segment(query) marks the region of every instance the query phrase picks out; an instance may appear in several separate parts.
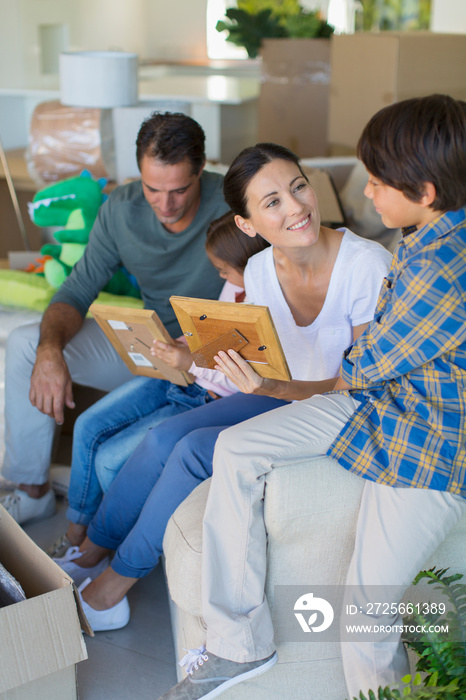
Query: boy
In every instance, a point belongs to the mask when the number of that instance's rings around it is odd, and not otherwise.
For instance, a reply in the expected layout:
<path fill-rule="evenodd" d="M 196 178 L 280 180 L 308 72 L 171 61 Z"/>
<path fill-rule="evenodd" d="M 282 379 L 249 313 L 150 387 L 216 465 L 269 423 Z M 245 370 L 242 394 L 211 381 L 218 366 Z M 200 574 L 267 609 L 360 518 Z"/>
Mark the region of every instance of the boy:
<path fill-rule="evenodd" d="M 347 601 L 366 611 L 370 586 L 390 586 L 392 604 L 399 602 L 416 574 L 466 509 L 465 387 L 466 375 L 466 115 L 465 105 L 446 96 L 435 95 L 396 103 L 376 113 L 363 131 L 357 150 L 370 175 L 365 194 L 372 200 L 386 227 L 403 227 L 403 237 L 380 295 L 374 320 L 344 356 L 337 391 L 294 403 L 224 431 L 217 442 L 212 482 L 204 520 L 203 545 L 203 613 L 207 628 L 206 647 L 188 657 L 188 677 L 163 696 L 163 700 L 196 700 L 216 697 L 232 685 L 264 672 L 276 661 L 271 617 L 264 595 L 266 567 L 266 534 L 263 517 L 264 476 L 273 468 L 328 454 L 343 467 L 365 479 L 353 555 L 347 578 Z M 399 632 L 392 632 L 381 642 L 346 642 L 341 645 L 349 698 L 381 686 L 397 684 L 409 668 Z M 398 626 L 400 619 L 396 614 L 390 617 L 362 616 L 361 622 Z"/>

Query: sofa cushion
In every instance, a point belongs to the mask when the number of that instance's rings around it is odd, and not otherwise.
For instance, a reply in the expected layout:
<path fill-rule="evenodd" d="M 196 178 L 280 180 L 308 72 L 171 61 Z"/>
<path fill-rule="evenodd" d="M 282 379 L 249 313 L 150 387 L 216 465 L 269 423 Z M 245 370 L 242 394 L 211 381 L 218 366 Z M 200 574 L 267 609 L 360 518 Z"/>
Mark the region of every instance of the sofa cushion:
<path fill-rule="evenodd" d="M 273 470 L 266 478 L 266 494 L 264 515 L 269 538 L 273 543 L 268 556 L 267 596 L 273 604 L 273 587 L 278 584 L 300 585 L 312 581 L 318 584 L 342 582 L 350 559 L 357 515 L 364 481 L 342 469 L 331 458 L 323 457 L 311 461 Z M 202 542 L 202 520 L 210 484 L 208 480 L 198 486 L 193 492 L 177 509 L 168 523 L 163 544 L 166 558 L 166 568 L 171 597 L 179 607 L 190 614 L 201 615 L 200 583 Z"/>
<path fill-rule="evenodd" d="M 170 595 L 173 601 L 184 611 L 197 616 L 201 616 L 201 563 L 202 541 L 202 524 L 205 507 L 210 486 L 210 478 L 199 485 L 177 509 L 171 517 L 167 526 L 163 542 L 167 580 L 169 584 Z"/>

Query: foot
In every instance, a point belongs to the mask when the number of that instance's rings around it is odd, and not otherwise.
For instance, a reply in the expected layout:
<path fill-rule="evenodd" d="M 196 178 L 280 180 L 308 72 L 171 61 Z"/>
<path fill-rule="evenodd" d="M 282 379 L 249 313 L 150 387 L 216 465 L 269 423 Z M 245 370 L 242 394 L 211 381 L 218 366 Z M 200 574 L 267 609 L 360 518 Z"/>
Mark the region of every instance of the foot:
<path fill-rule="evenodd" d="M 224 659 L 208 652 L 203 645 L 200 649 L 190 650 L 179 664 L 187 667 L 187 677 L 162 696 L 159 700 L 209 700 L 216 697 L 234 685 L 241 682 L 259 675 L 266 671 L 277 662 L 278 656 L 276 652 L 264 659 L 252 662 L 240 663 Z"/>
<path fill-rule="evenodd" d="M 82 592 L 92 579 L 89 578 L 84 580 L 78 590 L 80 597 L 84 613 L 88 621 L 94 632 L 115 630 L 123 628 L 128 624 L 130 617 L 130 611 L 128 601 L 126 595 L 121 601 L 111 608 L 104 610 L 96 610 L 83 600 L 82 596 Z"/>
<path fill-rule="evenodd" d="M 63 557 L 53 557 L 53 559 L 74 581 L 78 587 L 87 579 L 92 580 L 96 578 L 110 565 L 110 558 L 106 556 L 94 566 L 86 567 L 79 565 L 79 560 L 85 553 L 80 551 L 78 546 L 68 548 Z"/>
<path fill-rule="evenodd" d="M 69 484 L 71 472 L 71 466 L 52 465 L 50 469 L 49 476 L 50 485 L 57 495 L 66 497 L 68 496 Z"/>
<path fill-rule="evenodd" d="M 67 551 L 72 545 L 66 533 L 64 533 L 47 549 L 45 551 L 51 558 L 55 559 L 64 557 Z"/>
<path fill-rule="evenodd" d="M 0 503 L 19 524 L 23 524 L 35 522 L 50 517 L 55 514 L 56 508 L 55 495 L 53 491 L 49 490 L 39 498 L 34 498 L 30 496 L 23 490 L 17 488 L 12 493 L 7 495 L 0 499 Z"/>
<path fill-rule="evenodd" d="M 60 536 L 45 552 L 53 559 L 64 557 L 68 549 L 74 546 L 80 546 L 84 541 L 87 531 L 87 526 L 70 522 L 69 522 L 67 531 Z"/>

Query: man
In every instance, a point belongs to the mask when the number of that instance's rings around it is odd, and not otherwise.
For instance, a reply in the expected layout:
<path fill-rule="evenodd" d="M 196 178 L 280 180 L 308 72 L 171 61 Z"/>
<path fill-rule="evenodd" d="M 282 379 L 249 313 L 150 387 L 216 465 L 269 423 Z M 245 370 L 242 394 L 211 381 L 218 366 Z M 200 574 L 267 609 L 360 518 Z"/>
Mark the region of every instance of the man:
<path fill-rule="evenodd" d="M 180 330 L 169 302 L 170 294 L 217 298 L 223 283 L 204 251 L 205 234 L 209 224 L 227 210 L 222 193 L 222 177 L 205 171 L 205 134 L 194 120 L 182 114 L 155 113 L 141 125 L 136 144 L 136 154 L 142 180 L 117 188 L 101 208 L 84 255 L 52 300 L 40 324 L 23 326 L 12 333 L 7 342 L 5 397 L 5 435 L 6 449 L 2 475 L 19 485 L 14 492 L 0 501 L 19 523 L 51 516 L 55 510 L 55 497 L 49 486 L 48 477 L 55 424 L 63 424 L 64 407 L 74 408 L 72 381 L 109 391 L 131 378 L 130 372 L 92 319 L 85 319 L 88 308 L 117 269 L 122 265 L 137 279 L 145 307 L 156 311 L 171 334 L 178 335 Z"/>

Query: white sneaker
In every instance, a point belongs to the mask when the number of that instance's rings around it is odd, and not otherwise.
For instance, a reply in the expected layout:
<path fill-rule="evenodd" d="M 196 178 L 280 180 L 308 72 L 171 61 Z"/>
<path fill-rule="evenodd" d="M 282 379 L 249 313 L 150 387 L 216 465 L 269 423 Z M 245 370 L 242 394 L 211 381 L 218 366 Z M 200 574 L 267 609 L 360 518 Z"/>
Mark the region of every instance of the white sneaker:
<path fill-rule="evenodd" d="M 55 513 L 56 509 L 55 494 L 51 489 L 43 496 L 39 498 L 32 498 L 24 491 L 17 488 L 12 493 L 5 496 L 0 499 L 0 503 L 19 524 L 31 523 L 37 521 L 50 517 Z"/>
<path fill-rule="evenodd" d="M 83 600 L 81 593 L 91 580 L 89 577 L 81 585 L 78 590 L 80 597 L 84 613 L 88 621 L 94 632 L 115 630 L 123 628 L 128 624 L 130 617 L 130 609 L 126 595 L 118 604 L 106 610 L 96 610 Z"/>
<path fill-rule="evenodd" d="M 75 562 L 80 559 L 84 553 L 80 551 L 78 546 L 71 546 L 62 557 L 53 557 L 53 559 L 74 581 L 78 587 L 87 579 L 92 580 L 98 577 L 110 564 L 110 558 L 107 556 L 94 566 L 86 568 Z"/>

